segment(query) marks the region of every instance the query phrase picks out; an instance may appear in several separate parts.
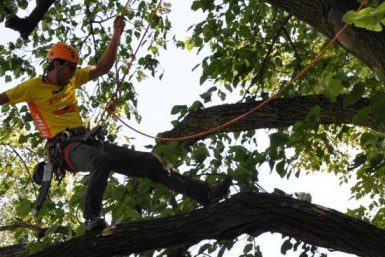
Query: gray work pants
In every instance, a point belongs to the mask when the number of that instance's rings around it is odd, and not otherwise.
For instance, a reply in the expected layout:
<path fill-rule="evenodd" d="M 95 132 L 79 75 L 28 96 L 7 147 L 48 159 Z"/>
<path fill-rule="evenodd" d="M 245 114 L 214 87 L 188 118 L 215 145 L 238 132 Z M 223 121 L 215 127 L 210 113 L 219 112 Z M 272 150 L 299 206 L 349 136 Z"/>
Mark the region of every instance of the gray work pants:
<path fill-rule="evenodd" d="M 159 157 L 151 153 L 137 151 L 111 143 L 105 142 L 103 148 L 90 145 L 84 143 L 76 144 L 70 152 L 70 158 L 77 171 L 90 171 L 90 178 L 87 187 L 84 200 L 84 218 L 88 219 L 92 219 L 100 216 L 101 212 L 103 196 L 107 183 L 110 172 L 116 172 L 128 176 L 143 178 L 148 178 L 167 187 L 176 192 L 190 197 L 201 203 L 206 203 L 210 197 L 210 188 L 207 183 L 199 180 L 195 180 L 187 176 L 182 175 L 176 172 Z"/>

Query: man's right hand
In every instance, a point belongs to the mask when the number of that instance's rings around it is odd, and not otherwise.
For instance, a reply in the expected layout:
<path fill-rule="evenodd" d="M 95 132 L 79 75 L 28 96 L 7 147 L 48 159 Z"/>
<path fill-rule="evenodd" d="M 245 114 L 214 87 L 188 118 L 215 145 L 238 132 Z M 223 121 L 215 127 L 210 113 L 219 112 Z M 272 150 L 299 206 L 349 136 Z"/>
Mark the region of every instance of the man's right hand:
<path fill-rule="evenodd" d="M 125 27 L 126 22 L 125 24 L 124 17 L 122 16 L 117 16 L 114 21 L 113 27 L 114 31 L 114 33 L 115 33 L 120 36 L 123 32 Z"/>

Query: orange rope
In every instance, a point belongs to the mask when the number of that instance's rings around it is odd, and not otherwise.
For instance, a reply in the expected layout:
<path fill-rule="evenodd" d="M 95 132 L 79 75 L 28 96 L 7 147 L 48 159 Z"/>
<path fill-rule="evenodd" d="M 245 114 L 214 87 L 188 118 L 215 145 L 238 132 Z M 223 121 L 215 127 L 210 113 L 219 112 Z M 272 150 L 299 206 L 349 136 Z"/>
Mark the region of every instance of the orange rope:
<path fill-rule="evenodd" d="M 335 35 L 330 41 L 321 51 L 303 70 L 298 73 L 281 89 L 274 95 L 264 101 L 243 114 L 227 122 L 212 128 L 192 135 L 170 138 L 152 136 L 136 129 L 131 126 L 124 121 L 113 112 L 109 112 L 123 124 L 132 130 L 144 136 L 160 141 L 175 141 L 190 140 L 196 138 L 205 136 L 212 133 L 229 126 L 247 117 L 247 116 L 264 107 L 279 97 L 294 84 L 294 82 L 300 78 L 312 67 L 316 64 L 329 48 L 333 45 L 340 35 L 345 31 L 348 26 L 348 23 L 345 23 L 344 25 Z M 357 10 L 359 10 L 364 7 L 368 0 L 362 0 L 361 4 Z"/>

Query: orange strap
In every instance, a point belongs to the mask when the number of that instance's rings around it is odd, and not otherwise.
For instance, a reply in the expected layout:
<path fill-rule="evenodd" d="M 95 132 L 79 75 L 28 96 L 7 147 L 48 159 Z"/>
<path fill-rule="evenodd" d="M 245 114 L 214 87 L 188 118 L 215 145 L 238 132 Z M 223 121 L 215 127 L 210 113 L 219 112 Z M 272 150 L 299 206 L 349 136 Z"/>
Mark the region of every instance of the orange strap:
<path fill-rule="evenodd" d="M 71 159 L 70 154 L 74 146 L 75 146 L 80 143 L 76 142 L 73 142 L 65 146 L 63 150 L 64 160 L 65 164 L 70 172 L 74 172 L 74 173 L 78 172 L 78 171 L 75 166 L 72 162 Z"/>

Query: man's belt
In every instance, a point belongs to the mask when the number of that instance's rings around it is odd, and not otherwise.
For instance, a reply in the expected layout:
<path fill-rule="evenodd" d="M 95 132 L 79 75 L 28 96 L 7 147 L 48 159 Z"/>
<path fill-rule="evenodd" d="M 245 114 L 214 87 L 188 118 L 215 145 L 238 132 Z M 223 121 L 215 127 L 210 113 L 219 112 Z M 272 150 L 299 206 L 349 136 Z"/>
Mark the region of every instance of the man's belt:
<path fill-rule="evenodd" d="M 85 142 L 89 140 L 92 137 L 96 137 L 101 140 L 103 140 L 106 135 L 106 131 L 104 130 L 102 126 L 99 125 L 90 130 L 84 127 L 80 127 L 68 129 L 58 134 L 52 139 L 51 139 L 47 142 L 55 142 L 59 141 L 63 143 L 67 143 L 73 141 L 81 141 Z"/>
<path fill-rule="evenodd" d="M 80 137 L 89 133 L 89 130 L 87 128 L 83 127 L 78 127 L 76 128 L 66 129 L 66 130 L 56 135 L 53 140 L 58 139 L 65 142 L 70 140 L 71 139 L 75 138 Z"/>

